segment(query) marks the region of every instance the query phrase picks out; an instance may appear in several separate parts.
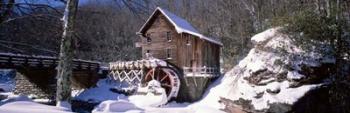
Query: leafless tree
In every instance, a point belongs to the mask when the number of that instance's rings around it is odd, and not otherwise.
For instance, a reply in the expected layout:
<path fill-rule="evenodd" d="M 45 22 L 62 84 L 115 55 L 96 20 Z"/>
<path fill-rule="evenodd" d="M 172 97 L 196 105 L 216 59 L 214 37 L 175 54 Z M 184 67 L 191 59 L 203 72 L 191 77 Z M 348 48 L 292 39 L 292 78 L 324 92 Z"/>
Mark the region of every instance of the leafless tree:
<path fill-rule="evenodd" d="M 63 20 L 63 32 L 62 36 L 61 43 L 59 58 L 59 62 L 57 72 L 57 80 L 56 101 L 56 106 L 64 106 L 64 108 L 70 99 L 71 95 L 71 84 L 70 77 L 72 74 L 73 67 L 73 63 L 75 44 L 76 41 L 74 36 L 75 30 L 73 29 L 76 29 L 74 24 L 75 24 L 76 13 L 78 9 L 78 6 L 79 0 L 68 0 L 62 20 Z"/>

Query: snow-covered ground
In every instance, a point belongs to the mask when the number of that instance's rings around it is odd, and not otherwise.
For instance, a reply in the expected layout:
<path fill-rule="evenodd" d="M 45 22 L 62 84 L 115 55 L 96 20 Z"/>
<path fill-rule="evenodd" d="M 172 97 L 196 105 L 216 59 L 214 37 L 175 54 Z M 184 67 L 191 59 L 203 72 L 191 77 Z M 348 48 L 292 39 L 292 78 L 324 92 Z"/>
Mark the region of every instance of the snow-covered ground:
<path fill-rule="evenodd" d="M 8 103 L 4 105 L 0 106 L 0 113 L 71 113 L 70 110 L 64 109 L 65 108 L 60 108 L 53 106 L 45 105 L 30 101 L 16 101 L 14 102 Z"/>
<path fill-rule="evenodd" d="M 7 96 L 7 98 L 3 100 L 0 101 L 0 113 L 71 113 L 69 109 L 46 105 L 40 104 L 35 102 L 26 96 L 22 95 L 16 95 L 11 92 L 6 92 L 4 93 L 0 93 L 0 95 Z"/>

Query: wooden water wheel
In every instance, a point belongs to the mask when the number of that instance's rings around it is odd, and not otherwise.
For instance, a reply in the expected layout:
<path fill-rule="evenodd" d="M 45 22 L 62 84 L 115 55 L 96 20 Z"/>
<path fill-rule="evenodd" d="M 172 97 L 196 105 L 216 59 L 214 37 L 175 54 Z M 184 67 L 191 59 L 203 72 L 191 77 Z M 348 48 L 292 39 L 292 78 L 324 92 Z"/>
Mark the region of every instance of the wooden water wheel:
<path fill-rule="evenodd" d="M 175 72 L 175 71 L 170 68 L 162 67 L 155 67 L 150 69 L 145 76 L 144 81 L 144 83 L 148 84 L 147 83 L 152 80 L 157 80 L 161 85 L 161 87 L 165 89 L 168 99 L 168 100 L 172 98 L 172 97 L 176 97 L 178 93 L 180 85 L 180 81 L 178 76 Z"/>

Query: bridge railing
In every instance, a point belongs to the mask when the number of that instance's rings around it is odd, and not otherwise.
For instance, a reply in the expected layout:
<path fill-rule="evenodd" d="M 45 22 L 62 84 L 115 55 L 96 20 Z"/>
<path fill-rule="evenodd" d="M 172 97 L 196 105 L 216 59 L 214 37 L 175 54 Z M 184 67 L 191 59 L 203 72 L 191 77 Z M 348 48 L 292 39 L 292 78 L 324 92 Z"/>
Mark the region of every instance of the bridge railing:
<path fill-rule="evenodd" d="M 13 68 L 21 66 L 38 67 L 56 67 L 58 64 L 59 59 L 55 57 L 45 56 L 33 56 L 17 54 L 1 53 L 0 54 L 0 67 L 5 68 Z M 74 59 L 73 62 L 73 69 L 82 70 L 95 70 L 99 69 L 100 65 L 100 63 L 96 62 L 82 60 Z"/>
<path fill-rule="evenodd" d="M 185 76 L 200 76 L 215 77 L 220 75 L 220 73 L 219 68 L 215 67 L 183 67 L 183 71 Z"/>

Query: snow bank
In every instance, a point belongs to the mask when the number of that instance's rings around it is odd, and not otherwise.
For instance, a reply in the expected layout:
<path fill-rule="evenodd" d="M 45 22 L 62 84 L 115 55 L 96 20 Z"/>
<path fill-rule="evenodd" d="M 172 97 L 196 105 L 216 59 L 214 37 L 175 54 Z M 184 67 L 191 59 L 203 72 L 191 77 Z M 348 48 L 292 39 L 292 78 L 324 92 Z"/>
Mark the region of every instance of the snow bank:
<path fill-rule="evenodd" d="M 116 101 L 105 101 L 102 103 L 91 112 L 94 113 L 224 113 L 224 112 L 214 108 L 207 106 L 199 106 L 195 108 L 191 107 L 187 107 L 188 104 L 187 103 L 183 104 L 175 103 L 170 103 L 170 105 L 166 105 L 161 107 L 137 107 L 134 103 L 124 100 L 120 100 Z"/>
<path fill-rule="evenodd" d="M 226 113 L 226 112 L 219 110 L 209 106 L 200 106 L 195 109 L 197 110 L 193 110 L 195 111 L 191 113 Z"/>
<path fill-rule="evenodd" d="M 147 87 L 143 88 L 139 88 L 138 92 L 140 92 L 141 89 L 142 91 L 142 93 L 146 93 L 146 95 L 133 95 L 128 98 L 130 101 L 131 102 L 135 104 L 136 106 L 141 107 L 158 107 L 166 104 L 168 99 L 164 88 L 161 88 L 161 84 L 157 81 L 155 80 L 153 80 L 148 83 Z"/>
<path fill-rule="evenodd" d="M 69 111 L 70 110 L 59 108 L 57 107 L 40 104 L 34 102 L 26 101 L 15 101 L 17 102 L 13 102 L 0 106 L 0 113 L 73 113 Z"/>
<path fill-rule="evenodd" d="M 45 105 L 34 102 L 26 96 L 22 95 L 16 95 L 10 92 L 6 93 L 1 93 L 0 95 L 4 95 L 8 97 L 7 98 L 3 100 L 0 101 L 0 113 L 71 113 L 69 108 L 63 108 L 52 106 Z"/>
<path fill-rule="evenodd" d="M 116 84 L 110 83 L 111 82 L 107 79 L 102 79 L 98 81 L 97 86 L 97 87 L 84 90 L 80 91 L 74 91 L 72 94 L 74 98 L 74 99 L 79 100 L 93 102 L 101 102 L 107 100 L 117 100 L 120 98 L 124 98 L 126 97 L 122 94 L 120 94 L 110 91 L 110 89 L 116 87 Z"/>
<path fill-rule="evenodd" d="M 56 107 L 63 109 L 69 109 L 70 111 L 71 107 L 71 104 L 67 101 L 58 101 L 56 105 Z"/>
<path fill-rule="evenodd" d="M 196 112 L 197 109 L 191 109 L 187 107 L 190 103 L 179 103 L 173 102 L 167 103 L 167 98 L 166 94 L 165 89 L 164 89 L 160 87 L 160 83 L 157 81 L 150 81 L 147 85 L 147 87 L 141 87 L 137 89 L 136 94 L 128 97 L 117 100 L 108 100 L 103 102 L 96 107 L 92 112 L 95 113 L 149 113 L 166 113 L 164 112 L 171 113 L 207 113 L 205 112 Z M 212 113 L 220 113 L 218 112 L 209 112 Z M 216 109 L 211 110 L 212 111 Z"/>
<path fill-rule="evenodd" d="M 198 102 L 195 103 L 189 106 L 193 109 L 196 109 L 201 107 L 204 106 L 209 106 L 216 109 L 220 109 L 224 107 L 223 105 L 219 103 L 220 97 L 221 97 L 226 94 L 227 94 L 229 90 L 226 89 L 231 89 L 231 83 L 225 81 L 229 80 L 229 79 L 222 79 L 228 77 L 221 76 L 209 86 L 207 91 L 205 92 L 203 96 L 204 98 Z M 209 104 L 210 102 L 210 106 Z M 227 90 L 224 90 L 225 89 Z"/>
<path fill-rule="evenodd" d="M 119 112 L 141 112 L 142 109 L 141 109 L 137 107 L 132 103 L 129 102 L 125 100 L 109 100 L 105 101 L 98 105 L 92 112 L 95 113 L 102 113 Z"/>
<path fill-rule="evenodd" d="M 19 101 L 33 101 L 26 96 L 22 95 L 16 95 L 11 92 L 6 92 L 8 93 L 0 93 L 0 95 L 5 96 L 6 96 L 6 99 L 0 101 L 0 105 L 1 105 L 12 102 Z"/>

